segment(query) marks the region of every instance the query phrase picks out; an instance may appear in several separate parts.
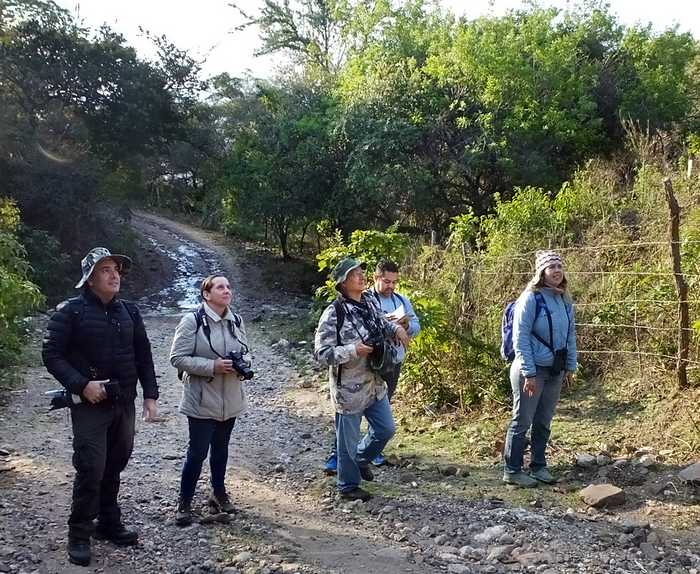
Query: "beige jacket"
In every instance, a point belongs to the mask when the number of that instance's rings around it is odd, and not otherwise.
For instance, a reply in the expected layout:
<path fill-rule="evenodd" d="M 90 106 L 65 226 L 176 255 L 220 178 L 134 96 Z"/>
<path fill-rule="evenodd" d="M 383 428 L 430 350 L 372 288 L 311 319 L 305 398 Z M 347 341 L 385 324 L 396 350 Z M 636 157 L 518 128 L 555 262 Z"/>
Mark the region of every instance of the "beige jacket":
<path fill-rule="evenodd" d="M 179 409 L 182 414 L 196 418 L 223 421 L 238 416 L 248 408 L 243 382 L 236 372 L 229 374 L 214 374 L 214 363 L 218 356 L 212 349 L 202 327 L 198 329 L 194 312 L 188 312 L 182 318 L 176 329 L 170 353 L 170 361 L 173 366 L 183 373 L 182 382 L 184 387 Z M 230 308 L 223 319 L 205 303 L 204 307 L 211 332 L 211 345 L 219 355 L 225 357 L 230 351 L 237 352 L 242 349 L 242 342 L 247 348 L 247 339 L 242 319 L 240 327 L 236 327 L 233 314 Z M 231 333 L 230 326 L 234 328 L 235 338 Z"/>

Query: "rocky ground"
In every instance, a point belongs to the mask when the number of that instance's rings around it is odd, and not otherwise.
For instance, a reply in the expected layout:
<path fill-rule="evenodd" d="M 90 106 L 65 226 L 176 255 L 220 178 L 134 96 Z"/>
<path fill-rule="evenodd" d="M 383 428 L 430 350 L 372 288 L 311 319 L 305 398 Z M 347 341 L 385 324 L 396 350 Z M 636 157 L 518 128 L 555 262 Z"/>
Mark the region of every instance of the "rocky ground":
<path fill-rule="evenodd" d="M 139 303 L 144 310 L 160 383 L 162 423 L 138 423 L 134 455 L 123 476 L 122 497 L 125 522 L 140 529 L 140 544 L 124 550 L 103 542 L 94 542 L 94 563 L 86 569 L 68 564 L 65 553 L 66 527 L 72 477 L 70 421 L 66 412 L 47 413 L 43 392 L 56 386 L 40 365 L 37 349 L 45 320 L 37 320 L 31 366 L 24 371 L 23 381 L 0 408 L 0 572 L 25 573 L 73 572 L 269 573 L 505 573 L 509 572 L 590 573 L 661 572 L 694 574 L 700 571 L 700 541 L 692 533 L 656 528 L 653 515 L 583 507 L 569 508 L 544 503 L 535 495 L 519 508 L 493 496 L 463 496 L 473 479 L 465 467 L 424 465 L 407 457 L 376 471 L 376 481 L 368 486 L 375 496 L 369 503 L 343 503 L 336 497 L 333 481 L 319 472 L 331 433 L 331 411 L 325 395 L 294 357 L 310 353 L 310 342 L 278 342 L 273 326 L 280 316 L 299 317 L 309 308 L 307 302 L 265 287 L 258 270 L 214 235 L 145 214 L 136 214 L 134 225 L 144 236 L 153 275 L 174 274 L 162 287 L 143 294 Z M 183 308 L 191 304 L 194 281 L 214 269 L 225 269 L 233 283 L 237 307 L 246 320 L 254 354 L 255 378 L 248 385 L 251 407 L 234 428 L 227 484 L 239 510 L 235 515 L 209 515 L 205 505 L 207 472 L 199 485 L 196 508 L 200 520 L 188 528 L 178 528 L 173 522 L 179 476 L 187 441 L 186 422 L 177 412 L 180 385 L 167 359 L 171 337 Z M 625 461 L 580 459 L 580 473 L 595 482 L 621 483 L 633 474 L 623 468 L 650 469 L 635 454 Z M 659 479 L 659 491 L 676 487 L 675 477 Z"/>

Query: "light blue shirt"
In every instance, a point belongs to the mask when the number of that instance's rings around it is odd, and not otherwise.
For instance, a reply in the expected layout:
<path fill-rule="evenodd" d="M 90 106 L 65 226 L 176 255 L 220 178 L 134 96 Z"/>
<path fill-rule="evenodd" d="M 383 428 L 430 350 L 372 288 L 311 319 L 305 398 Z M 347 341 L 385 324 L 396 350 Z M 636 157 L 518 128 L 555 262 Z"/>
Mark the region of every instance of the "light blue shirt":
<path fill-rule="evenodd" d="M 553 364 L 554 357 L 552 351 L 532 334 L 536 333 L 541 339 L 550 343 L 555 350 L 567 348 L 566 371 L 576 371 L 577 359 L 575 322 L 573 305 L 567 303 L 561 295 L 548 288 L 540 288 L 540 292 L 543 296 L 551 316 L 553 341 L 550 341 L 549 323 L 546 310 L 542 307 L 535 318 L 537 305 L 534 291 L 527 289 L 520 296 L 515 304 L 513 318 L 513 339 L 515 354 L 515 360 L 520 362 L 522 375 L 528 377 L 536 375 L 536 366 L 547 367 Z"/>
<path fill-rule="evenodd" d="M 394 293 L 387 297 L 378 292 L 372 287 L 367 291 L 378 300 L 382 311 L 386 314 L 390 314 L 403 304 L 408 320 L 408 327 L 407 332 L 410 338 L 414 338 L 420 331 L 420 324 L 416 314 L 408 297 Z M 402 344 L 398 343 L 394 343 L 397 353 L 397 360 L 400 364 L 404 361 L 406 351 Z"/>

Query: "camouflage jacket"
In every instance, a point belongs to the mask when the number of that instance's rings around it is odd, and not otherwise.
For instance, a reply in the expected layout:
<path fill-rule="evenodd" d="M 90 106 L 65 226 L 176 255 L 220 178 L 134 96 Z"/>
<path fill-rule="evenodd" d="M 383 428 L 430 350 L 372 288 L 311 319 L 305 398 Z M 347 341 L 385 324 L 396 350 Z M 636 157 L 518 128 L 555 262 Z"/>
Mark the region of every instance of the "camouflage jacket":
<path fill-rule="evenodd" d="M 340 345 L 338 339 L 336 307 L 333 303 L 327 307 L 320 318 L 315 337 L 314 357 L 322 364 L 329 366 L 329 376 L 331 400 L 336 411 L 341 414 L 354 414 L 361 413 L 376 400 L 380 400 L 386 395 L 387 389 L 386 384 L 380 376 L 369 367 L 368 357 L 359 357 L 355 349 L 356 343 L 369 339 L 369 329 L 363 317 L 362 307 L 366 310 L 364 315 L 370 315 L 385 337 L 393 337 L 397 329 L 396 325 L 386 320 L 374 299 L 363 293 L 360 305 L 339 295 L 338 301 L 345 307 L 345 317 L 340 330 Z"/>

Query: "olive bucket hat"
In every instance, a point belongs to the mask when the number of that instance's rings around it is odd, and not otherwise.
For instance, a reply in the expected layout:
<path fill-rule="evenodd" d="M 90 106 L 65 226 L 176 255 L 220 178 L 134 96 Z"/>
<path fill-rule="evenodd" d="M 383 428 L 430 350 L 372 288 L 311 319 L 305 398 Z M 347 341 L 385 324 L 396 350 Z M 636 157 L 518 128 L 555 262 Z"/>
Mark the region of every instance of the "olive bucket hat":
<path fill-rule="evenodd" d="M 87 255 L 81 261 L 82 276 L 80 280 L 74 288 L 81 288 L 87 281 L 97 264 L 104 259 L 109 258 L 113 259 L 120 267 L 120 271 L 125 271 L 131 266 L 132 260 L 128 256 L 117 254 L 113 254 L 107 249 L 103 247 L 96 247 L 89 251 Z"/>
<path fill-rule="evenodd" d="M 366 269 L 366 264 L 350 257 L 342 259 L 331 271 L 331 277 L 334 282 L 336 287 L 346 280 L 348 274 L 353 270 L 359 267 L 359 268 Z"/>

